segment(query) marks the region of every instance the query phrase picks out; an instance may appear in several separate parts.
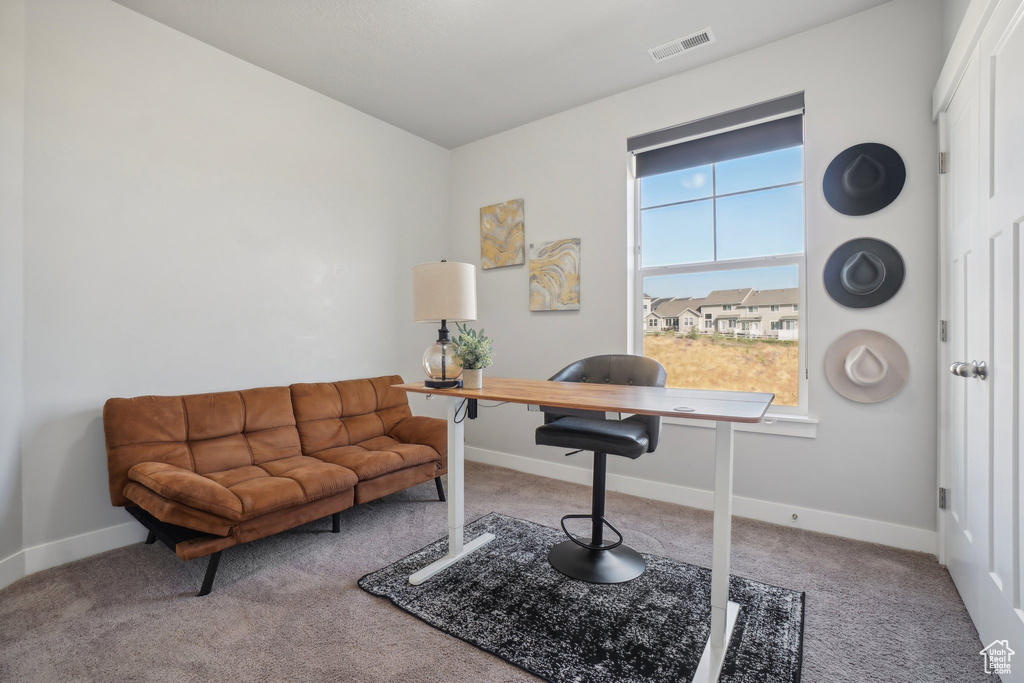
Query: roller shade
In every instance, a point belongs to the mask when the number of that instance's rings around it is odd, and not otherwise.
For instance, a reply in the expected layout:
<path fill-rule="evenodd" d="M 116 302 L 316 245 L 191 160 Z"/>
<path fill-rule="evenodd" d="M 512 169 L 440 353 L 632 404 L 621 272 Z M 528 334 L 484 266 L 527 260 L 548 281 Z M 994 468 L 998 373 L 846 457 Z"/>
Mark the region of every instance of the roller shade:
<path fill-rule="evenodd" d="M 628 139 L 627 148 L 636 155 L 636 177 L 644 177 L 800 145 L 803 141 L 803 92 L 760 104 Z M 710 134 L 724 129 L 732 129 L 722 133 Z M 668 144 L 675 140 L 686 140 L 675 144 Z"/>

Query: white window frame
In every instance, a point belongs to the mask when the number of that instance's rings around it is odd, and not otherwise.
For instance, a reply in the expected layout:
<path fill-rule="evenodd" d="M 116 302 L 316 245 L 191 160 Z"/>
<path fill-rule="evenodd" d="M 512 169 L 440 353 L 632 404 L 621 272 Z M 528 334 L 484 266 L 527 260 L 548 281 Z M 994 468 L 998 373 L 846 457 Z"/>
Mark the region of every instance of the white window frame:
<path fill-rule="evenodd" d="M 798 270 L 798 307 L 794 310 L 803 310 L 806 316 L 806 293 L 807 201 L 806 154 L 803 166 L 803 252 L 790 254 L 706 262 L 682 265 L 642 267 L 642 236 L 641 223 L 640 180 L 631 170 L 632 190 L 632 228 L 634 289 L 635 305 L 642 308 L 644 278 L 716 271 L 736 270 L 795 265 Z M 769 418 L 778 417 L 808 418 L 809 410 L 806 320 L 798 337 L 798 404 L 794 406 L 772 405 L 765 416 Z M 644 332 L 643 316 L 637 321 L 637 316 L 631 315 L 627 328 L 632 330 L 633 348 L 635 353 L 642 354 L 644 346 Z M 633 169 L 631 154 L 629 168 Z M 672 423 L 674 418 L 664 418 Z M 716 332 L 717 324 L 710 331 Z"/>

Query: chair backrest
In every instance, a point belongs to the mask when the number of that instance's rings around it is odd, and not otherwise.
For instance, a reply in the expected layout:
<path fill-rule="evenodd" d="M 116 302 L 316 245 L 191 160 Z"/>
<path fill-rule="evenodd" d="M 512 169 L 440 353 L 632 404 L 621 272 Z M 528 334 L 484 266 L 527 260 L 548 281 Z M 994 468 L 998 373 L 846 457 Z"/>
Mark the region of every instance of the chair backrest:
<path fill-rule="evenodd" d="M 552 381 L 664 387 L 667 379 L 666 371 L 661 364 L 654 360 L 646 357 L 626 354 L 606 354 L 578 360 L 565 367 L 548 379 Z M 649 443 L 648 452 L 654 452 L 659 440 L 661 420 L 660 416 L 636 415 L 628 419 L 646 424 Z M 545 424 L 567 415 L 600 419 L 604 419 L 604 413 L 542 406 L 545 416 Z"/>

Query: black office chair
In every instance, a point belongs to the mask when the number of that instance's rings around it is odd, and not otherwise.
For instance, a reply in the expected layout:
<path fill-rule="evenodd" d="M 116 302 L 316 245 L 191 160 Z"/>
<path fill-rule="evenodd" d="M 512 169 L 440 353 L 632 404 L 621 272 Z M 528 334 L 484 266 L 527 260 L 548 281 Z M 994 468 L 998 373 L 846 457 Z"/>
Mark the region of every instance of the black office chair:
<path fill-rule="evenodd" d="M 608 453 L 636 459 L 646 452 L 653 452 L 658 444 L 661 418 L 656 416 L 634 415 L 621 420 L 607 420 L 604 413 L 542 406 L 546 423 L 536 430 L 536 444 L 594 452 L 592 507 L 591 514 L 564 515 L 560 524 L 569 539 L 553 547 L 548 556 L 551 565 L 565 575 L 588 582 L 605 584 L 626 582 L 640 576 L 645 569 L 645 562 L 638 552 L 622 544 L 623 536 L 605 517 L 606 461 Z M 659 362 L 644 357 L 631 355 L 602 355 L 576 361 L 551 377 L 552 381 L 664 387 L 666 382 L 666 372 Z M 565 525 L 566 519 L 591 519 L 593 532 L 590 538 L 580 538 L 569 532 Z M 603 537 L 606 525 L 619 539 L 606 545 Z"/>

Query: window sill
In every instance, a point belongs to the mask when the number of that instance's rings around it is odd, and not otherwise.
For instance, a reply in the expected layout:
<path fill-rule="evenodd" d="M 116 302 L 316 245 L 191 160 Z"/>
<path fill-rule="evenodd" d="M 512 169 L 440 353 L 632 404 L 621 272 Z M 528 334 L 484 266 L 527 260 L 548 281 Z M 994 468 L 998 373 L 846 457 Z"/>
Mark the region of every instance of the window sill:
<path fill-rule="evenodd" d="M 764 418 L 771 423 L 763 421 L 759 423 L 735 423 L 734 428 L 736 432 L 746 432 L 805 438 L 816 438 L 818 419 L 812 417 L 787 414 L 769 414 Z M 663 418 L 663 423 L 667 425 L 706 428 L 715 428 L 716 422 L 708 420 L 697 420 L 682 418 Z"/>

